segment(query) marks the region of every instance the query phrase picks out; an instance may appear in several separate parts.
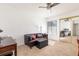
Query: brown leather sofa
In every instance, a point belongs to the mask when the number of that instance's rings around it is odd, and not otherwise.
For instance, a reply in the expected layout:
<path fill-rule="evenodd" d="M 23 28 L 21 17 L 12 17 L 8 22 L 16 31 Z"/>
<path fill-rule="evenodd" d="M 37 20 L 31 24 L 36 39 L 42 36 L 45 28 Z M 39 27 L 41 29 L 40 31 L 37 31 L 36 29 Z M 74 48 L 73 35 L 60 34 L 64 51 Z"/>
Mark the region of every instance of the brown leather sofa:
<path fill-rule="evenodd" d="M 24 37 L 24 41 L 25 45 L 28 45 L 31 49 L 33 46 L 37 46 L 36 47 L 41 49 L 42 48 L 48 45 L 48 35 L 45 33 L 34 33 L 32 34 L 25 34 Z"/>

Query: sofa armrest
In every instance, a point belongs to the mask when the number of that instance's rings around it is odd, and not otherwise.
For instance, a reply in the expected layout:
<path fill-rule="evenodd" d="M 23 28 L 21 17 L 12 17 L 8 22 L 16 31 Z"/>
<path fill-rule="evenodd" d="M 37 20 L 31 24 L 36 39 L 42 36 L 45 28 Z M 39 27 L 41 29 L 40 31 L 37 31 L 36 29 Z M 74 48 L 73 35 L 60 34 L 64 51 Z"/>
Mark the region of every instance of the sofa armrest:
<path fill-rule="evenodd" d="M 43 38 L 49 39 L 48 38 L 48 34 L 43 34 Z"/>

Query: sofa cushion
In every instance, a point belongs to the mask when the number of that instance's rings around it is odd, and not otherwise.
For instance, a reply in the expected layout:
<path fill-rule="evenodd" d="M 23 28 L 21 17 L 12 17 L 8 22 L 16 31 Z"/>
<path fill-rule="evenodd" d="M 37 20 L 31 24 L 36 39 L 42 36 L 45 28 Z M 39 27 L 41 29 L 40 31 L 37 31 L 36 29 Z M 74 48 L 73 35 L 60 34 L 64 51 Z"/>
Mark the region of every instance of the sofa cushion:
<path fill-rule="evenodd" d="M 38 33 L 37 36 L 37 38 L 42 38 L 44 36 L 40 33 Z"/>

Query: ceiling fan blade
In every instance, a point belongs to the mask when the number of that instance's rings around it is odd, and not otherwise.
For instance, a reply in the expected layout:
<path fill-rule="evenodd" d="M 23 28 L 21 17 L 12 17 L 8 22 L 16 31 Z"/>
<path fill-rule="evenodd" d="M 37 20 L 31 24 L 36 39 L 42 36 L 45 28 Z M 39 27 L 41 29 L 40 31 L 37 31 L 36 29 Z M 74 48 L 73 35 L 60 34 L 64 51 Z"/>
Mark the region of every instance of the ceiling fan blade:
<path fill-rule="evenodd" d="M 47 3 L 46 2 L 47 6 L 39 6 L 39 8 L 45 8 L 49 9 L 61 3 Z"/>
<path fill-rule="evenodd" d="M 52 3 L 54 4 L 50 5 L 50 8 L 55 6 L 61 3 Z"/>

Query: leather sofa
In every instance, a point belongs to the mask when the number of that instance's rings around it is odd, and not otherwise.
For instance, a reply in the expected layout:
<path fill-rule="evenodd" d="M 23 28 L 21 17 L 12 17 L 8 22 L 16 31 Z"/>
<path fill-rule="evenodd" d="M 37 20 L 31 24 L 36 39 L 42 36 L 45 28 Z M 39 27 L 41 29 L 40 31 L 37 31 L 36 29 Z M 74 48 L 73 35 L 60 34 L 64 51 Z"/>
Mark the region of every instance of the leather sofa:
<path fill-rule="evenodd" d="M 28 45 L 31 49 L 33 46 L 37 46 L 36 47 L 41 49 L 42 48 L 48 45 L 48 35 L 45 33 L 33 33 L 31 34 L 25 34 L 24 37 L 24 41 L 25 45 Z M 34 38 L 34 36 L 35 36 L 35 37 Z"/>

